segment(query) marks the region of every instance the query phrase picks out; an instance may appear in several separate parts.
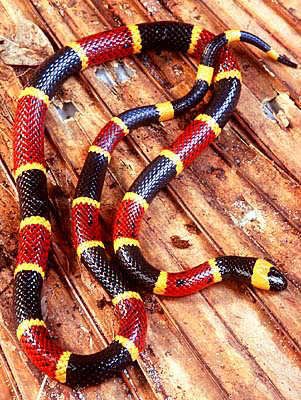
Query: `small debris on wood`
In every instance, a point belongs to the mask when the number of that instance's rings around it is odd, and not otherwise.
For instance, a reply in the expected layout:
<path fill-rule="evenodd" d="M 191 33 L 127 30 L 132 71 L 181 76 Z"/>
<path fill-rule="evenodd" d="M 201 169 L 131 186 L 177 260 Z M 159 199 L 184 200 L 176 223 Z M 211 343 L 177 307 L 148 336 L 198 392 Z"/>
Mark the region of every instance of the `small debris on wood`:
<path fill-rule="evenodd" d="M 187 240 L 182 239 L 177 235 L 173 235 L 175 236 L 171 236 L 171 239 L 170 237 L 173 246 L 180 249 L 185 249 L 190 247 L 191 245 L 191 243 Z"/>

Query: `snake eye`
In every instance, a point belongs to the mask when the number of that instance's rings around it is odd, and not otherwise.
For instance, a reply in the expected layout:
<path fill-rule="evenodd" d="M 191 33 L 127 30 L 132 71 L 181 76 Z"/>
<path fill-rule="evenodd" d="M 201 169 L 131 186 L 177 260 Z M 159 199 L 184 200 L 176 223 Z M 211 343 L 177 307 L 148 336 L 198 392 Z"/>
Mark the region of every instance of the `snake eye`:
<path fill-rule="evenodd" d="M 271 267 L 269 272 L 268 274 L 268 278 L 270 286 L 270 290 L 275 291 L 281 291 L 287 288 L 287 280 L 283 274 L 274 267 Z"/>

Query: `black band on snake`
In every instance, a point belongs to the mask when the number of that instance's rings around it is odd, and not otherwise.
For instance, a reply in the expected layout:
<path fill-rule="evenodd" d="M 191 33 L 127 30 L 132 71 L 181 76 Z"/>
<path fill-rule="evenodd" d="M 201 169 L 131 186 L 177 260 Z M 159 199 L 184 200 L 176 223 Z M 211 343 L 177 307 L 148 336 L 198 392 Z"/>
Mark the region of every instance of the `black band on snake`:
<path fill-rule="evenodd" d="M 211 83 L 215 61 L 219 49 L 228 42 L 240 39 L 252 43 L 283 64 L 294 66 L 286 57 L 280 56 L 261 40 L 250 34 L 237 31 L 229 31 L 209 43 L 213 35 L 197 26 L 172 22 L 162 22 L 149 24 L 131 25 L 90 36 L 70 44 L 46 61 L 38 71 L 28 87 L 23 90 L 19 99 L 14 128 L 14 161 L 15 177 L 20 200 L 21 218 L 18 257 L 15 272 L 15 312 L 18 325 L 17 335 L 23 349 L 33 363 L 42 371 L 58 381 L 72 386 L 95 384 L 119 371 L 132 361 L 137 359 L 139 352 L 144 348 L 146 332 L 146 316 L 142 301 L 138 293 L 129 290 L 128 284 L 105 255 L 98 219 L 99 198 L 105 171 L 112 151 L 117 142 L 132 128 L 152 122 L 170 119 L 193 106 L 202 98 Z M 84 172 L 89 181 L 80 180 L 72 210 L 74 223 L 73 235 L 79 257 L 112 297 L 119 317 L 120 328 L 112 343 L 104 350 L 92 355 L 77 355 L 62 349 L 50 335 L 42 318 L 40 296 L 47 263 L 51 234 L 46 178 L 46 164 L 44 156 L 44 121 L 49 102 L 60 85 L 70 76 L 89 66 L 98 65 L 106 61 L 153 49 L 167 49 L 175 51 L 185 51 L 199 59 L 206 46 L 198 72 L 196 83 L 188 95 L 177 101 L 161 103 L 151 106 L 137 108 L 112 119 L 90 149 Z M 220 53 L 218 72 L 215 76 L 215 95 L 205 114 L 201 115 L 185 132 L 188 140 L 178 153 L 166 149 L 155 162 L 155 179 L 151 185 L 147 184 L 140 197 L 138 191 L 127 195 L 127 201 L 144 208 L 159 189 L 196 156 L 196 151 L 186 159 L 193 143 L 200 143 L 200 127 L 206 125 L 207 136 L 211 139 L 226 122 L 237 101 L 240 89 L 240 74 L 234 58 L 227 49 Z M 117 250 L 128 248 L 137 250 L 137 246 L 125 246 L 124 242 Z M 240 261 L 233 260 L 236 267 Z M 129 261 L 129 271 L 133 266 Z M 150 281 L 155 282 L 152 274 Z M 213 266 L 212 271 L 219 270 Z M 259 271 L 265 267 L 258 266 Z"/>
<path fill-rule="evenodd" d="M 127 111 L 112 119 L 101 131 L 91 147 L 79 180 L 73 204 L 73 225 L 75 246 L 79 245 L 78 238 L 88 241 L 95 239 L 94 233 L 96 228 L 100 230 L 98 219 L 99 213 L 98 208 L 106 167 L 110 159 L 112 151 L 122 137 L 131 130 L 143 124 L 170 119 L 184 111 L 188 103 L 190 107 L 196 104 L 194 94 L 205 93 L 214 76 L 214 97 L 204 113 L 198 116 L 194 121 L 177 140 L 171 149 L 165 149 L 144 171 L 126 194 L 117 213 L 114 229 L 114 247 L 122 266 L 135 285 L 142 289 L 169 296 L 183 296 L 197 291 L 213 283 L 230 278 L 249 282 L 254 286 L 262 289 L 281 290 L 286 287 L 286 281 L 282 274 L 268 261 L 251 257 L 242 257 L 228 256 L 210 260 L 190 270 L 172 274 L 155 269 L 145 260 L 139 248 L 138 233 L 143 216 L 151 201 L 161 188 L 165 187 L 170 180 L 192 162 L 209 143 L 214 140 L 228 120 L 237 103 L 240 92 L 240 74 L 238 66 L 229 51 L 224 49 L 220 55 L 219 68 L 214 75 L 214 66 L 216 56 L 227 43 L 237 40 L 248 42 L 267 52 L 276 59 L 275 52 L 264 42 L 250 33 L 238 31 L 229 31 L 218 36 L 205 48 L 198 71 L 196 82 L 191 91 L 182 99 Z M 91 258 L 87 260 L 82 256 L 83 262 L 97 269 L 98 263 Z M 285 56 L 279 56 L 282 63 L 293 65 Z M 90 229 L 87 220 L 94 221 Z M 98 203 L 88 205 L 89 199 Z"/>

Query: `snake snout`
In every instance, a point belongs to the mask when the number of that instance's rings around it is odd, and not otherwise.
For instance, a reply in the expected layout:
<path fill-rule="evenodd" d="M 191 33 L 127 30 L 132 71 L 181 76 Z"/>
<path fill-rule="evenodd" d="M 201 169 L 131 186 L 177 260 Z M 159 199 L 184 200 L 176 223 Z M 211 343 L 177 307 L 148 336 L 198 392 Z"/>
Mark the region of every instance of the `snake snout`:
<path fill-rule="evenodd" d="M 281 291 L 287 288 L 287 280 L 283 274 L 278 270 L 274 267 L 271 267 L 269 272 L 268 274 L 268 278 L 270 286 L 270 290 L 275 291 Z"/>

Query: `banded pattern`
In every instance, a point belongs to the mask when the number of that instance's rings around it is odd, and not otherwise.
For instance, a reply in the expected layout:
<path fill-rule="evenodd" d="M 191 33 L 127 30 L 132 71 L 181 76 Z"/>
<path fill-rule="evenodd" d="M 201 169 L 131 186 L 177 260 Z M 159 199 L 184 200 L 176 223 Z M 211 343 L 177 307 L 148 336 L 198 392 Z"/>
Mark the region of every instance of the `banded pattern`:
<path fill-rule="evenodd" d="M 114 231 L 114 249 L 122 264 L 134 281 L 145 289 L 152 290 L 156 293 L 172 295 L 184 295 L 199 290 L 202 286 L 196 277 L 204 266 L 202 265 L 186 273 L 189 283 L 187 292 L 183 289 L 177 290 L 173 287 L 171 282 L 176 282 L 178 274 L 172 276 L 164 272 L 160 272 L 147 263 L 142 255 L 138 238 L 138 233 L 143 216 L 151 201 L 161 188 L 193 162 L 203 149 L 218 136 L 231 114 L 236 105 L 239 96 L 241 75 L 237 64 L 228 50 L 222 50 L 219 60 L 219 67 L 214 77 L 214 65 L 219 50 L 228 43 L 238 40 L 246 41 L 264 50 L 269 47 L 265 42 L 251 34 L 239 31 L 231 31 L 220 35 L 203 49 L 203 53 L 196 77 L 196 83 L 190 92 L 182 98 L 172 102 L 166 102 L 144 107 L 136 108 L 121 114 L 117 117 L 123 121 L 128 130 L 153 122 L 164 121 L 182 112 L 202 97 L 201 93 L 207 90 L 214 78 L 216 94 L 205 113 L 199 115 L 186 129 L 172 145 L 169 149 L 164 149 L 136 181 L 124 198 L 118 211 Z M 186 50 L 191 54 L 198 54 L 199 42 L 205 33 L 208 40 L 209 34 L 199 27 L 193 27 L 190 31 L 190 43 L 185 45 L 181 50 Z M 155 26 L 141 24 L 139 28 L 142 49 L 151 47 L 145 47 L 146 35 L 153 35 L 152 48 L 156 48 L 158 39 Z M 79 186 L 84 182 L 92 181 L 88 158 L 79 179 Z M 171 29 L 167 23 L 161 23 L 164 30 L 164 40 L 170 48 L 174 49 L 175 44 L 168 42 Z M 96 139 L 95 143 L 108 134 L 110 123 L 105 126 Z M 98 193 L 102 190 L 103 178 L 103 171 L 99 174 Z M 114 145 L 110 142 L 111 149 L 119 142 L 121 136 L 116 135 Z M 257 281 L 249 279 L 250 283 L 263 289 L 263 285 L 257 285 Z M 73 220 L 73 225 L 80 227 L 80 222 Z M 282 287 L 284 288 L 286 282 L 283 278 Z M 248 258 L 241 259 L 247 264 Z M 181 272 L 179 280 L 184 280 Z M 199 281 L 204 282 L 205 276 Z M 231 276 L 235 277 L 235 270 Z"/>
<path fill-rule="evenodd" d="M 119 371 L 136 358 L 145 345 L 146 327 L 146 317 L 143 303 L 138 295 L 130 295 L 126 283 L 120 273 L 105 255 L 98 218 L 99 214 L 99 201 L 105 173 L 111 154 L 118 142 L 135 127 L 153 122 L 164 121 L 175 116 L 196 104 L 204 94 L 210 85 L 218 47 L 208 44 L 212 37 L 210 33 L 188 24 L 168 22 L 150 24 L 130 25 L 87 37 L 69 44 L 51 57 L 38 69 L 29 86 L 20 95 L 14 125 L 14 168 L 21 209 L 21 219 L 17 265 L 15 273 L 15 312 L 18 325 L 17 336 L 24 351 L 36 366 L 51 377 L 71 386 L 95 384 Z M 134 109 L 112 118 L 90 148 L 85 165 L 83 178 L 79 182 L 72 208 L 74 242 L 79 256 L 92 273 L 114 299 L 120 324 L 117 336 L 105 350 L 92 355 L 77 355 L 62 349 L 48 333 L 42 317 L 40 299 L 43 281 L 46 270 L 51 235 L 46 178 L 46 166 L 44 154 L 44 120 L 49 102 L 60 85 L 70 76 L 90 66 L 150 49 L 163 48 L 178 51 L 187 51 L 197 58 L 204 50 L 203 65 L 200 69 L 194 86 L 186 96 L 179 100 Z M 216 84 L 222 102 L 226 101 L 226 107 L 219 104 L 205 112 L 222 128 L 235 103 L 239 87 L 237 75 L 220 79 Z M 162 166 L 162 171 L 157 171 L 157 179 L 153 187 L 162 187 L 178 172 L 173 159 L 168 159 L 163 153 L 156 164 Z M 133 204 L 144 212 L 153 195 L 152 190 L 134 190 L 125 199 L 124 203 Z M 258 285 L 267 287 L 267 267 L 260 263 L 252 280 Z M 169 150 L 179 157 L 184 167 L 187 163 L 187 145 L 179 140 L 176 147 Z M 222 72 L 236 62 L 228 51 L 223 51 L 218 61 Z M 156 287 L 165 293 L 168 289 L 169 274 L 163 273 Z M 121 243 L 118 252 L 138 240 L 124 236 L 115 238 Z M 196 127 L 203 123 L 215 138 L 214 125 L 209 126 L 208 121 L 193 121 Z M 227 42 L 224 35 L 217 38 L 220 48 Z M 249 40 L 256 38 L 258 47 L 265 47 L 258 38 L 245 37 Z M 194 130 L 190 128 L 187 132 L 193 142 Z M 289 62 L 281 56 L 277 60 L 283 63 Z M 157 270 L 150 279 L 158 278 Z M 275 58 L 275 54 L 268 49 L 269 55 Z"/>
<path fill-rule="evenodd" d="M 75 201 L 72 211 L 73 240 L 75 248 L 86 242 L 101 241 L 101 228 L 99 222 L 99 211 L 94 202 L 99 201 L 103 185 L 105 173 L 112 153 L 115 147 L 123 137 L 136 127 L 154 122 L 161 122 L 170 119 L 186 110 L 199 102 L 210 86 L 214 71 L 215 58 L 204 62 L 211 65 L 200 65 L 195 85 L 187 95 L 175 101 L 159 103 L 149 106 L 139 107 L 125 112 L 112 118 L 99 133 L 91 146 L 77 185 L 75 196 Z M 136 27 L 130 26 L 130 33 L 135 36 L 137 50 L 141 43 L 143 50 L 154 49 L 159 45 L 171 50 L 187 50 L 192 40 L 199 42 L 193 46 L 197 55 L 198 47 L 209 43 L 214 36 L 207 31 L 203 41 L 196 37 L 196 31 L 199 35 L 204 31 L 199 29 L 195 30 L 191 25 L 173 24 L 164 22 L 152 24 L 141 24 Z M 106 268 L 107 262 L 104 250 L 99 245 L 98 248 L 78 252 L 83 263 L 95 274 L 98 269 Z M 129 193 L 124 197 L 124 202 L 131 204 L 139 203 L 143 210 L 147 210 L 148 204 L 141 193 Z M 132 246 L 138 246 L 139 242 L 134 239 L 120 238 L 113 243 L 116 250 L 126 244 Z M 229 52 L 222 52 L 219 61 L 219 65 L 227 65 L 232 59 Z M 178 162 L 175 172 L 180 173 L 184 166 L 178 155 Z M 80 198 L 91 198 L 90 204 L 78 204 Z M 172 152 L 167 150 L 161 154 L 163 161 L 168 152 L 171 158 Z M 174 36 L 182 35 L 179 43 L 175 43 Z M 106 287 L 104 275 L 101 283 Z M 162 43 L 162 32 L 164 32 L 164 43 Z M 173 165 L 173 158 L 169 164 Z M 178 48 L 180 43 L 183 48 Z"/>
<path fill-rule="evenodd" d="M 115 252 L 121 264 L 129 276 L 146 290 L 162 295 L 171 296 L 184 296 L 195 292 L 211 284 L 230 278 L 244 280 L 258 288 L 268 290 L 283 290 L 287 284 L 285 277 L 269 263 L 264 260 L 258 260 L 246 257 L 220 257 L 183 272 L 171 273 L 161 271 L 149 264 L 142 254 L 139 243 L 139 232 L 143 216 L 146 210 L 140 204 L 144 200 L 148 205 L 162 188 L 173 178 L 191 164 L 196 157 L 219 135 L 234 109 L 239 98 L 241 74 L 235 61 L 224 51 L 224 64 L 220 65 L 214 77 L 214 95 L 205 112 L 197 116 L 194 120 L 174 142 L 168 149 L 164 149 L 160 154 L 138 177 L 129 190 L 131 194 L 131 201 L 122 200 L 116 215 L 113 234 Z M 204 50 L 201 64 L 198 69 L 197 77 L 201 77 L 210 85 L 213 75 L 211 68 L 214 62 L 214 57 L 219 49 L 228 43 L 235 41 L 243 41 L 253 44 L 264 51 L 271 57 L 270 46 L 252 34 L 241 31 L 227 31 L 214 39 Z M 189 48 L 195 52 L 195 44 L 202 31 L 195 28 L 193 36 L 193 45 Z M 137 202 L 133 193 L 143 199 Z M 284 61 L 286 65 L 295 66 L 294 63 Z M 282 62 L 283 58 L 276 59 Z"/>

